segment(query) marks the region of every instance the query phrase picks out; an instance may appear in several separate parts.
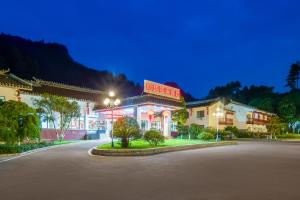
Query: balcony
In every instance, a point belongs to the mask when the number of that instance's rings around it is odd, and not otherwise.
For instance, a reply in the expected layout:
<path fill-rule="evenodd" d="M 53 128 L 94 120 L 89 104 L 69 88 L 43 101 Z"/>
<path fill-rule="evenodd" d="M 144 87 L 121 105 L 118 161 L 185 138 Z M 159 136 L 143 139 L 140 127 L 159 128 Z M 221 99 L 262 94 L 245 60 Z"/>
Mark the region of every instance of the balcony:
<path fill-rule="evenodd" d="M 246 123 L 248 124 L 263 125 L 267 125 L 269 122 L 269 120 L 255 119 L 254 119 L 250 118 L 252 119 L 248 119 Z"/>
<path fill-rule="evenodd" d="M 229 118 L 225 118 L 227 119 L 220 119 L 219 121 L 219 125 L 233 125 L 233 119 Z"/>

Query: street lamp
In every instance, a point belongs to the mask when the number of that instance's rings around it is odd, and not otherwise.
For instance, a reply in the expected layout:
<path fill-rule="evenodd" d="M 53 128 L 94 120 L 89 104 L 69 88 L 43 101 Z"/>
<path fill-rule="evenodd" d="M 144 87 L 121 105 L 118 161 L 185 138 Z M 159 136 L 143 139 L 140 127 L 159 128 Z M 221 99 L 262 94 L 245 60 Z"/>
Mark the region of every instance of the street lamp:
<path fill-rule="evenodd" d="M 224 115 L 224 114 L 223 110 L 219 107 L 217 107 L 215 113 L 214 111 L 213 116 L 215 116 L 217 120 L 217 132 L 216 141 L 219 141 L 219 118 L 223 117 Z"/>
<path fill-rule="evenodd" d="M 116 107 L 121 103 L 120 99 L 116 98 L 115 96 L 115 92 L 113 91 L 109 91 L 108 96 L 110 97 L 105 98 L 103 102 L 104 105 L 109 109 L 110 109 L 111 113 L 111 144 L 112 148 L 114 147 L 113 132 L 113 121 L 114 115 L 113 115 L 114 113 L 113 112 L 115 107 Z"/>

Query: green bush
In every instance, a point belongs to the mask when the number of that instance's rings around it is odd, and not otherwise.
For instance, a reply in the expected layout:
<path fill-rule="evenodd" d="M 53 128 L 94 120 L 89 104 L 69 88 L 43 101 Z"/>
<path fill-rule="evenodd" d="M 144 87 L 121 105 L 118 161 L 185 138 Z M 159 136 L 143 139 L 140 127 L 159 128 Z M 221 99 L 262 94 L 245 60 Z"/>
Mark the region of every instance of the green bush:
<path fill-rule="evenodd" d="M 225 127 L 224 131 L 227 131 L 232 133 L 235 134 L 239 132 L 238 128 L 234 126 L 228 126 L 226 127 Z"/>
<path fill-rule="evenodd" d="M 220 132 L 221 138 L 226 140 L 230 139 L 229 140 L 236 138 L 237 133 L 238 135 L 239 129 L 238 131 L 237 127 L 233 126 L 226 126 L 224 130 Z"/>
<path fill-rule="evenodd" d="M 123 117 L 121 118 L 120 118 L 114 123 L 113 128 L 113 136 L 121 139 L 122 146 L 123 148 L 127 148 L 129 145 L 129 140 L 131 139 L 135 139 L 140 138 L 141 132 L 139 126 L 139 125 L 136 120 L 132 117 Z"/>
<path fill-rule="evenodd" d="M 188 138 L 189 126 L 178 125 L 177 128 L 179 137 L 182 138 Z"/>
<path fill-rule="evenodd" d="M 203 140 L 210 140 L 214 139 L 214 134 L 210 131 L 202 131 L 202 132 L 198 134 L 197 138 Z"/>
<path fill-rule="evenodd" d="M 33 140 L 39 138 L 40 138 L 40 122 L 39 117 L 34 109 L 30 107 L 26 104 L 22 102 L 14 101 L 10 100 L 5 102 L 1 104 L 0 109 L 0 140 L 1 140 L 8 144 L 14 144 L 18 142 L 23 142 L 25 138 Z"/>
<path fill-rule="evenodd" d="M 235 136 L 238 138 L 265 138 L 269 135 L 270 135 L 269 133 L 265 132 L 252 132 L 245 130 L 239 130 L 239 131 L 235 133 Z"/>
<path fill-rule="evenodd" d="M 197 124 L 191 124 L 188 131 L 190 138 L 191 139 L 196 139 L 199 134 L 203 132 L 204 128 L 201 126 Z"/>
<path fill-rule="evenodd" d="M 160 143 L 163 143 L 164 141 L 164 136 L 162 135 L 161 134 L 159 131 L 153 130 L 148 130 L 150 131 L 146 131 L 144 135 L 144 139 L 152 145 L 156 146 Z"/>
<path fill-rule="evenodd" d="M 28 151 L 39 148 L 51 146 L 53 145 L 53 143 L 49 143 L 41 142 L 42 143 L 26 144 L 17 145 L 15 144 L 0 144 L 0 154 L 7 154 L 16 153 L 20 153 Z"/>
<path fill-rule="evenodd" d="M 277 138 L 280 139 L 300 139 L 300 134 L 280 134 L 282 135 L 277 135 Z"/>

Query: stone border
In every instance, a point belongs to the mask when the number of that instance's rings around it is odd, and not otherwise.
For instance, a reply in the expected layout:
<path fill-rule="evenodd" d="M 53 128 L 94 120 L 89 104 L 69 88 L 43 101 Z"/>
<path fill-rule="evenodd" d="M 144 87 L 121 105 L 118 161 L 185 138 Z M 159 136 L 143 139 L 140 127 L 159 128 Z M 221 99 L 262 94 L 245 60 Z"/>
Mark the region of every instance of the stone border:
<path fill-rule="evenodd" d="M 158 154 L 162 153 L 178 151 L 187 150 L 197 149 L 202 148 L 219 146 L 230 145 L 234 145 L 238 143 L 235 141 L 220 141 L 222 142 L 217 142 L 202 144 L 187 145 L 183 146 L 162 147 L 155 148 L 141 149 L 97 149 L 97 147 L 95 147 L 90 150 L 90 154 L 100 156 L 145 156 Z"/>

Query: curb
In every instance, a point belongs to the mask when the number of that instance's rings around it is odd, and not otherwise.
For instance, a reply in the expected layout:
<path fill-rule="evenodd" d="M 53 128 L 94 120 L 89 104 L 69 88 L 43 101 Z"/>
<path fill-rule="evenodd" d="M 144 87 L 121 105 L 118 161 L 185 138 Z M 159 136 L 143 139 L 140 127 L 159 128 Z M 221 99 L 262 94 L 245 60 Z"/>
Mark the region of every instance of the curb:
<path fill-rule="evenodd" d="M 223 146 L 230 145 L 234 145 L 238 143 L 235 141 L 225 141 L 223 142 L 218 142 L 203 144 L 188 145 L 184 146 L 163 147 L 156 148 L 140 149 L 98 149 L 95 147 L 89 150 L 89 154 L 91 155 L 98 156 L 148 156 L 163 153 L 178 151 L 187 150 L 197 149 L 211 147 Z"/>

